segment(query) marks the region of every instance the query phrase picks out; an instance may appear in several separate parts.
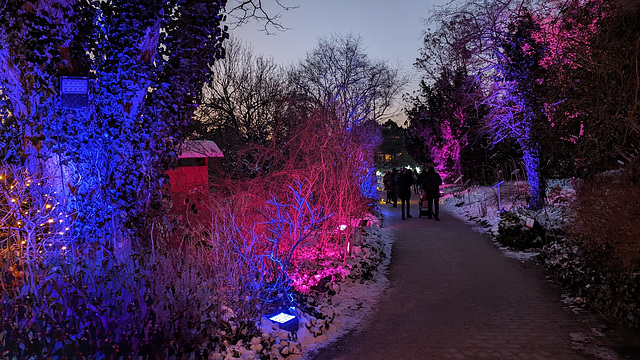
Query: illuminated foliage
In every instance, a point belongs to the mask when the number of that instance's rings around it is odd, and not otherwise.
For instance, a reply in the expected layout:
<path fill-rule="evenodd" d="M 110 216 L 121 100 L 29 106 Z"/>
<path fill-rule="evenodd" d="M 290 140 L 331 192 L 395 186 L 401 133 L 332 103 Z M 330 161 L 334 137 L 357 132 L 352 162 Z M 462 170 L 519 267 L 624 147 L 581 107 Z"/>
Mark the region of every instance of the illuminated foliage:
<path fill-rule="evenodd" d="M 35 263 L 39 261 L 56 259 L 71 253 L 73 249 L 72 235 L 70 231 L 73 223 L 73 214 L 67 214 L 64 205 L 59 202 L 59 195 L 56 191 L 52 181 L 41 174 L 35 173 L 30 173 L 27 169 L 15 166 L 1 166 L 0 171 L 0 266 L 6 271 L 8 267 L 30 268 Z M 2 286 L 4 290 L 14 288 L 4 279 Z"/>
<path fill-rule="evenodd" d="M 412 107 L 406 110 L 409 122 L 407 130 L 408 136 L 416 146 L 409 147 L 414 158 L 422 158 L 424 163 L 433 161 L 441 174 L 453 181 L 461 175 L 470 179 L 479 180 L 475 167 L 478 163 L 478 157 L 482 158 L 487 152 L 487 148 L 490 143 L 488 137 L 480 134 L 479 114 L 472 99 L 479 96 L 473 78 L 461 71 L 454 72 L 444 69 L 439 78 L 431 86 L 423 81 L 419 93 L 410 99 Z M 485 164 L 489 160 L 485 158 Z"/>
<path fill-rule="evenodd" d="M 554 164 L 565 169 L 565 173 L 577 176 L 591 176 L 599 172 L 619 166 L 618 161 L 627 163 L 637 156 L 640 139 L 640 130 L 638 126 L 640 116 L 638 96 L 640 90 L 638 79 L 640 75 L 637 68 L 638 38 L 640 19 L 640 5 L 632 1 L 606 2 L 592 0 L 567 4 L 554 27 L 547 25 L 541 35 L 558 51 L 550 53 L 543 63 L 548 70 L 547 81 L 554 101 L 549 101 L 548 120 L 553 127 L 553 133 L 562 145 L 556 147 L 559 158 Z"/>
<path fill-rule="evenodd" d="M 223 2 L 145 1 L 77 1 L 69 2 L 43 1 L 36 3 L 13 1 L 4 4 L 4 18 L 0 39 L 4 45 L 1 57 L 0 86 L 3 96 L 2 124 L 6 142 L 1 155 L 7 161 L 26 164 L 31 168 L 44 167 L 51 176 L 59 179 L 58 189 L 66 199 L 66 204 L 77 212 L 77 230 L 90 241 L 121 243 L 146 232 L 152 220 L 151 209 L 158 208 L 164 183 L 164 171 L 174 164 L 178 147 L 184 138 L 184 129 L 192 117 L 211 63 L 222 56 L 221 42 L 226 36 L 220 25 Z M 90 77 L 90 103 L 88 108 L 77 110 L 61 109 L 58 88 L 59 77 L 65 75 Z"/>
<path fill-rule="evenodd" d="M 541 143 L 542 139 L 538 128 L 545 125 L 543 75 L 540 63 L 544 45 L 535 41 L 532 34 L 540 28 L 532 18 L 530 14 L 526 12 L 509 25 L 509 32 L 505 37 L 502 43 L 502 57 L 498 64 L 498 81 L 502 83 L 504 89 L 503 106 L 494 109 L 492 122 L 496 133 L 507 130 L 508 136 L 515 139 L 522 149 L 525 169 L 530 189 L 530 206 L 534 209 L 541 209 L 545 197 L 544 180 L 540 175 Z"/>

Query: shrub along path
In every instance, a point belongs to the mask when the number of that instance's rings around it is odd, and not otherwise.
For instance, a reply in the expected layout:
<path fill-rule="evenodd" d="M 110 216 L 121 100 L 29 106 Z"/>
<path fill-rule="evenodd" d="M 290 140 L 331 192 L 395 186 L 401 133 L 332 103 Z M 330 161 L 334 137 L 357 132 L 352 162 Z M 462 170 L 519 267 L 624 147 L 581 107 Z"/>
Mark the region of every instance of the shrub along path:
<path fill-rule="evenodd" d="M 543 270 L 531 261 L 524 262 L 504 256 L 489 238 L 473 231 L 464 223 L 443 211 L 440 222 L 417 217 L 417 206 L 414 199 L 412 219 L 400 220 L 400 208 L 382 205 L 386 216 L 385 225 L 393 229 L 396 236 L 388 275 L 390 286 L 386 293 L 382 294 L 377 309 L 360 329 L 353 331 L 309 358 L 317 360 L 454 359 L 615 359 L 632 358 L 618 354 L 612 349 L 625 341 L 601 324 L 595 316 L 585 312 L 577 314 L 561 301 L 561 291 L 545 279 Z"/>

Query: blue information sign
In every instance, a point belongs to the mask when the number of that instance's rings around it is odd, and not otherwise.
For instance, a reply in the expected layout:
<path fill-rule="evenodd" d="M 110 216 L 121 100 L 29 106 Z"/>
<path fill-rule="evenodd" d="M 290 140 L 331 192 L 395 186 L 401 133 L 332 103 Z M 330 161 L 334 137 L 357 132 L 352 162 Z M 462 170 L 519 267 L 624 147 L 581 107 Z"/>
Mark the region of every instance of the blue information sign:
<path fill-rule="evenodd" d="M 89 86 L 87 77 L 82 77 L 62 76 L 60 81 L 61 103 L 61 108 L 76 109 L 80 109 L 88 107 Z"/>

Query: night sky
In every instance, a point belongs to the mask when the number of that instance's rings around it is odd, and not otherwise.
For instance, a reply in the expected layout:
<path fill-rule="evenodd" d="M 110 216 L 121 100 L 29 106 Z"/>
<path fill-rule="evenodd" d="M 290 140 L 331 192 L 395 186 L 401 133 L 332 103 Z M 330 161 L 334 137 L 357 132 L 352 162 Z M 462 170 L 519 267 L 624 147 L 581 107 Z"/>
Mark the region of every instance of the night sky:
<path fill-rule="evenodd" d="M 303 0 L 295 1 L 284 1 L 286 5 L 300 5 L 296 9 L 282 12 L 281 23 L 290 30 L 272 35 L 267 35 L 259 31 L 261 25 L 250 23 L 231 31 L 231 35 L 250 43 L 255 53 L 270 56 L 278 63 L 285 65 L 295 63 L 316 45 L 319 37 L 335 34 L 352 34 L 361 36 L 370 58 L 386 60 L 392 65 L 400 64 L 403 70 L 414 77 L 405 92 L 416 89 L 418 81 L 413 65 L 419 54 L 422 42 L 422 33 L 425 29 L 424 19 L 428 17 L 433 6 L 442 5 L 448 2 L 447 0 Z"/>

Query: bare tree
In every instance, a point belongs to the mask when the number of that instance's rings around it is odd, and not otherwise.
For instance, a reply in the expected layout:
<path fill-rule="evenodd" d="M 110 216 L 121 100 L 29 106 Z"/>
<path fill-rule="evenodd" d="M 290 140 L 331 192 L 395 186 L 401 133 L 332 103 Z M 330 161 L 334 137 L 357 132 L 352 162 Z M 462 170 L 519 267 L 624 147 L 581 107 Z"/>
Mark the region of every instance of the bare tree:
<path fill-rule="evenodd" d="M 286 136 L 289 127 L 284 120 L 289 107 L 285 96 L 287 92 L 285 71 L 275 63 L 272 59 L 254 55 L 251 49 L 232 37 L 226 44 L 226 56 L 211 66 L 210 83 L 203 88 L 203 103 L 198 109 L 195 133 L 195 137 L 210 138 L 226 150 L 226 162 L 234 166 L 240 150 L 249 146 L 272 147 Z"/>
<path fill-rule="evenodd" d="M 237 27 L 247 23 L 252 19 L 262 24 L 262 31 L 269 35 L 274 31 L 280 31 L 289 30 L 280 22 L 281 16 L 281 11 L 288 11 L 297 8 L 298 6 L 287 5 L 281 0 L 274 0 L 275 4 L 265 5 L 263 0 L 235 0 L 227 2 L 227 14 L 231 19 L 230 23 L 233 27 Z"/>
<path fill-rule="evenodd" d="M 367 55 L 361 38 L 351 35 L 333 35 L 327 38 L 320 38 L 316 47 L 307 53 L 305 57 L 296 68 L 291 71 L 290 76 L 294 89 L 312 102 L 314 106 L 323 109 L 335 118 L 339 129 L 346 130 L 370 120 L 378 120 L 386 113 L 395 98 L 407 82 L 407 78 L 401 75 L 399 69 L 391 67 L 383 61 L 369 59 Z"/>

